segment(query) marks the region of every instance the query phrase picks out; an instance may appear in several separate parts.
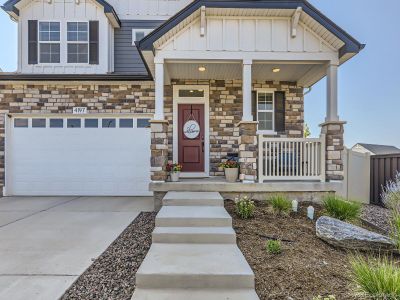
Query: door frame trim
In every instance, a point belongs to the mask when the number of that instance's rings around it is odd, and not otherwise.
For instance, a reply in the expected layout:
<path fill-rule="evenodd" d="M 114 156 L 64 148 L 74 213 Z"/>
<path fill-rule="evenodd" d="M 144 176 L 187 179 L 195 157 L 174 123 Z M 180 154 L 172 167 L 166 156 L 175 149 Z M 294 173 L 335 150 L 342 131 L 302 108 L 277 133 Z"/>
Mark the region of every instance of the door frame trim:
<path fill-rule="evenodd" d="M 204 172 L 182 172 L 181 177 L 209 177 L 210 159 L 210 152 L 209 129 L 209 85 L 173 85 L 173 161 L 178 163 L 178 104 L 204 104 L 204 126 L 205 130 L 204 139 Z M 179 90 L 184 88 L 185 89 L 204 89 L 204 97 L 194 97 L 190 98 L 186 97 L 179 97 Z"/>

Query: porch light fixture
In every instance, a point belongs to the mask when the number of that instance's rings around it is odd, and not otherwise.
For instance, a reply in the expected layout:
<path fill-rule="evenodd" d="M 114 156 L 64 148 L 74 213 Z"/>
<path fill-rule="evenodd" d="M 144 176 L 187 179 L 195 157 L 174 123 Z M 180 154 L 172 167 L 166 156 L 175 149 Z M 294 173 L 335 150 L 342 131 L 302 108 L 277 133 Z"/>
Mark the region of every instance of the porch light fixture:
<path fill-rule="evenodd" d="M 198 69 L 201 73 L 202 72 L 206 71 L 206 67 L 204 66 L 199 66 Z"/>
<path fill-rule="evenodd" d="M 277 73 L 280 72 L 280 68 L 273 68 L 272 71 L 273 73 Z"/>

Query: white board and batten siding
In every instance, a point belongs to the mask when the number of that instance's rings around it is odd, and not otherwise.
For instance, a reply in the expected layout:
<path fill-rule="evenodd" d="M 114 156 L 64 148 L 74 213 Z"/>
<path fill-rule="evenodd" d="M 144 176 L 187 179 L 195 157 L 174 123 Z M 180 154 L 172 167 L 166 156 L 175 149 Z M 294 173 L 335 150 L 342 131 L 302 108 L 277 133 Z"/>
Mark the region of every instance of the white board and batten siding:
<path fill-rule="evenodd" d="M 109 21 L 104 13 L 104 8 L 91 0 L 54 0 L 50 1 L 46 0 L 34 0 L 26 2 L 28 3 L 20 9 L 19 28 L 19 58 L 18 71 L 24 73 L 53 74 L 103 74 L 113 71 L 113 29 Z M 28 64 L 28 20 L 49 21 L 55 21 L 60 22 L 61 30 L 61 36 L 60 63 L 56 64 L 36 64 L 32 65 Z M 99 46 L 99 64 L 95 65 L 85 64 L 67 64 L 67 42 L 66 29 L 68 21 L 99 21 Z"/>
<path fill-rule="evenodd" d="M 200 18 L 196 19 L 179 32 L 169 39 L 165 41 L 160 40 L 156 43 L 157 49 L 166 51 L 170 50 L 195 51 L 226 51 L 259 52 L 297 52 L 328 53 L 335 53 L 339 50 L 337 49 L 315 33 L 302 22 L 298 25 L 296 38 L 291 36 L 291 19 L 283 17 L 219 17 L 207 16 L 206 35 L 200 36 Z"/>
<path fill-rule="evenodd" d="M 180 10 L 194 0 L 108 0 L 108 3 L 113 6 L 121 20 L 127 19 L 128 20 L 165 20 L 174 15 Z"/>

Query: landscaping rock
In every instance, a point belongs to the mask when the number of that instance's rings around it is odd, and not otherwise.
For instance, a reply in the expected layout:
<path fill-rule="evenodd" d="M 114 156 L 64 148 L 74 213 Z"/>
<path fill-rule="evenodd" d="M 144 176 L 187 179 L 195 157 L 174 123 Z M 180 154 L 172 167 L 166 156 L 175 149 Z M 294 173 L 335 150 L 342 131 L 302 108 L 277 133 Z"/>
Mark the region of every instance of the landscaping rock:
<path fill-rule="evenodd" d="M 318 219 L 316 223 L 316 232 L 317 236 L 328 243 L 338 247 L 357 250 L 372 251 L 396 251 L 396 246 L 390 238 L 367 230 L 362 228 L 327 216 L 323 216 Z"/>

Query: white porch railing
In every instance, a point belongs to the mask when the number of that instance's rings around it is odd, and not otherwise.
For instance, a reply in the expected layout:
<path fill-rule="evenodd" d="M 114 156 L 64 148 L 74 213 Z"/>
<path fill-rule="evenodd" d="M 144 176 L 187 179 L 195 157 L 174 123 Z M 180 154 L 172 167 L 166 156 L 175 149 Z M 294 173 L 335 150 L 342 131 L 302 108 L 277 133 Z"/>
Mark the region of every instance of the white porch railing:
<path fill-rule="evenodd" d="M 259 141 L 258 174 L 259 182 L 266 180 L 314 180 L 325 181 L 325 135 L 321 135 L 320 138 L 269 138 L 259 134 Z"/>

